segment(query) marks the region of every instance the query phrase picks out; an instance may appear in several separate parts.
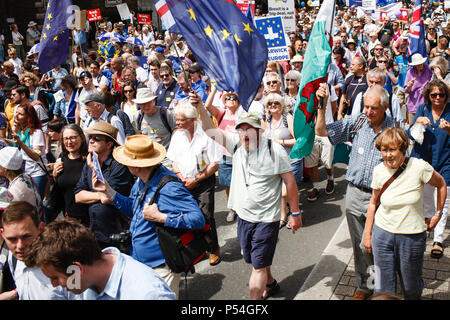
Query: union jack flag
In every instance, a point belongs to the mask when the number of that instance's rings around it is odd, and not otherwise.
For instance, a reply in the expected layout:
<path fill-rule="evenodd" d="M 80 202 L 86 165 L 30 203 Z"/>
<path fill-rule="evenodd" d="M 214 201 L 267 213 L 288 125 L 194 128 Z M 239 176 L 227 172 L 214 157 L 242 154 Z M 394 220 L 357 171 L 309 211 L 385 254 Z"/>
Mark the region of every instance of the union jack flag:
<path fill-rule="evenodd" d="M 421 8 L 422 4 L 422 0 L 416 0 L 416 2 L 413 11 L 412 21 L 410 26 L 408 44 L 408 52 L 410 57 L 416 53 L 420 53 L 423 57 L 427 57 L 426 48 L 425 37 L 424 22 L 422 16 L 422 12 Z"/>

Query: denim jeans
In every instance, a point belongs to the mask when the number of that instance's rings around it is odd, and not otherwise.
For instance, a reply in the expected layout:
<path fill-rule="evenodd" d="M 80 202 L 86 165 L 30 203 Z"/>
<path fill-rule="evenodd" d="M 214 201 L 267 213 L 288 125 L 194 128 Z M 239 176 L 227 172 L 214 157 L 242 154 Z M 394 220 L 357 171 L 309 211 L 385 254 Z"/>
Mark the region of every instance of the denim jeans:
<path fill-rule="evenodd" d="M 419 300 L 423 291 L 424 283 L 422 277 L 422 270 L 424 257 L 424 253 L 426 246 L 426 231 L 416 234 L 396 234 L 388 232 L 374 225 L 372 231 L 372 245 L 375 267 L 375 293 L 380 292 L 384 292 L 396 295 L 397 273 L 399 276 L 404 298 L 408 300 Z"/>

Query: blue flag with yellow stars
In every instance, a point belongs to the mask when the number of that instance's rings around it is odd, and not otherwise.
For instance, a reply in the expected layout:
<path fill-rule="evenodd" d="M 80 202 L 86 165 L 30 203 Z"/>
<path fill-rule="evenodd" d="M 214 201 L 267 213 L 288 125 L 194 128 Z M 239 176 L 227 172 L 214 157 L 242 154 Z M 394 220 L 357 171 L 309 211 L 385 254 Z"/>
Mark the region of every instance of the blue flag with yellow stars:
<path fill-rule="evenodd" d="M 70 29 L 67 27 L 73 20 L 73 18 L 71 19 L 73 13 L 71 0 L 50 0 L 48 3 L 40 41 L 40 50 L 38 58 L 38 63 L 41 73 L 45 73 L 64 62 L 68 57 Z"/>
<path fill-rule="evenodd" d="M 264 36 L 255 28 L 252 22 L 242 13 L 233 0 L 154 0 L 159 8 L 158 13 L 166 18 L 170 13 L 177 28 L 181 33 L 200 66 L 210 78 L 212 83 L 221 91 L 232 91 L 238 94 L 240 102 L 244 109 L 248 109 L 260 85 L 267 64 L 268 50 Z M 158 5 L 165 1 L 165 6 Z"/>

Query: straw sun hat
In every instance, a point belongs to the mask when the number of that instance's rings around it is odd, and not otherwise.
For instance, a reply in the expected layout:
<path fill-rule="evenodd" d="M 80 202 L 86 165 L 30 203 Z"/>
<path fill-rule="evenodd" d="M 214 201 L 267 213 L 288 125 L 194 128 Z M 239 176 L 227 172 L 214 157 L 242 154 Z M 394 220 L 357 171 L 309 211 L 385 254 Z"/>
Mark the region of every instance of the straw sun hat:
<path fill-rule="evenodd" d="M 114 159 L 125 166 L 134 167 L 149 167 L 154 166 L 162 162 L 166 155 L 166 150 L 163 145 L 153 141 L 151 138 L 145 135 L 134 135 L 126 138 L 124 145 L 116 148 L 113 152 Z"/>

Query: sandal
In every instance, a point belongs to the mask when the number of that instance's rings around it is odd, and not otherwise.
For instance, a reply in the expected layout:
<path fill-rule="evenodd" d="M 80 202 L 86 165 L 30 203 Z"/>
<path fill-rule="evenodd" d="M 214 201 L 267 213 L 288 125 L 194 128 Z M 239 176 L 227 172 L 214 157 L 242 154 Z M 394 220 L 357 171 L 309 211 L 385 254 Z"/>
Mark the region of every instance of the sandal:
<path fill-rule="evenodd" d="M 271 284 L 267 284 L 266 286 L 269 290 L 266 291 L 266 295 L 261 298 L 264 300 L 265 300 L 271 296 L 279 292 L 280 291 L 280 287 L 276 280 L 274 278 L 274 280 Z"/>
<path fill-rule="evenodd" d="M 280 220 L 280 224 L 279 229 L 281 229 L 287 225 L 288 223 L 288 221 L 286 220 Z"/>
<path fill-rule="evenodd" d="M 443 250 L 444 252 L 443 245 L 443 244 L 439 242 L 434 242 L 432 247 L 437 246 L 441 247 L 441 249 L 432 249 L 431 252 L 431 257 L 436 259 L 440 259 L 443 255 Z"/>

